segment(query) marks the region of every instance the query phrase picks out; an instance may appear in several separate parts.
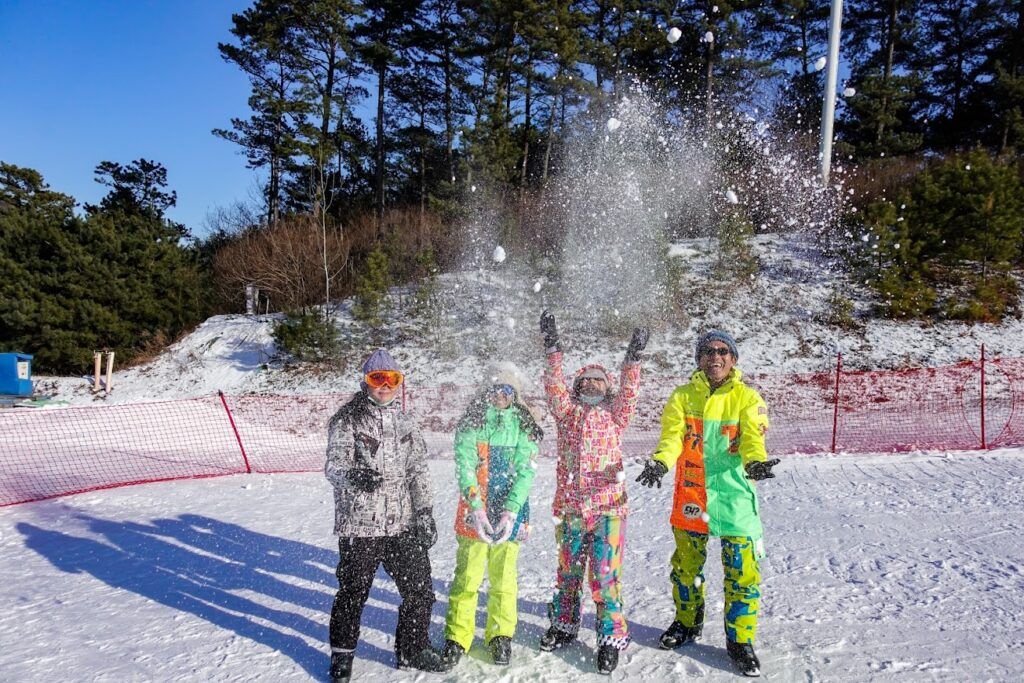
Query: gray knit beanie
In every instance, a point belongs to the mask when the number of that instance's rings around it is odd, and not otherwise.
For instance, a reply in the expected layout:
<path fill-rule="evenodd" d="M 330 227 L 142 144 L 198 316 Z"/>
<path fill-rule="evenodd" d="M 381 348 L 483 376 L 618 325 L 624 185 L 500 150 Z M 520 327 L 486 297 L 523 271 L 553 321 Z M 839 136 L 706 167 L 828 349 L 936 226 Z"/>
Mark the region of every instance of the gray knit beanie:
<path fill-rule="evenodd" d="M 385 349 L 377 349 L 364 362 L 362 368 L 362 372 L 364 376 L 372 372 L 381 370 L 390 371 L 401 371 L 397 363 L 391 355 Z"/>
<path fill-rule="evenodd" d="M 699 365 L 701 353 L 704 347 L 713 341 L 718 341 L 725 344 L 729 349 L 734 359 L 738 360 L 739 356 L 737 345 L 733 337 L 724 331 L 712 329 L 702 335 L 697 342 L 695 353 L 695 362 Z"/>

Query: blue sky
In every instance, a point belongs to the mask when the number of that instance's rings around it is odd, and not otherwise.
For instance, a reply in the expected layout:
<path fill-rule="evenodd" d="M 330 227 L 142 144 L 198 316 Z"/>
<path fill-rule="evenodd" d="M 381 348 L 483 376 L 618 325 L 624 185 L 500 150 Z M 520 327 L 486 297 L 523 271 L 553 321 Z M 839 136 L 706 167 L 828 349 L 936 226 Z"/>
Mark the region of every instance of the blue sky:
<path fill-rule="evenodd" d="M 0 160 L 40 171 L 52 189 L 69 194 L 81 202 L 97 202 L 106 190 L 94 181 L 93 169 L 102 160 L 126 163 L 142 157 L 160 162 L 168 169 L 168 186 L 178 194 L 178 205 L 169 211 L 169 218 L 185 223 L 196 234 L 205 234 L 204 221 L 208 210 L 250 198 L 259 189 L 256 172 L 247 168 L 237 146 L 211 135 L 213 127 L 230 128 L 230 117 L 247 115 L 248 82 L 240 70 L 220 59 L 217 42 L 230 42 L 231 15 L 251 6 L 250 0 L 0 0 Z"/>

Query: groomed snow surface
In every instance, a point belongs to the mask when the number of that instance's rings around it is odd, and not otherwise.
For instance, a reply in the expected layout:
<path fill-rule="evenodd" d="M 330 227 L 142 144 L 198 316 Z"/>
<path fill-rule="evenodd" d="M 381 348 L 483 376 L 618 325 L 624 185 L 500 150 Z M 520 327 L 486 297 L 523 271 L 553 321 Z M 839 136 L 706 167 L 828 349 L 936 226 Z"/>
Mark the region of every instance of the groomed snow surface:
<path fill-rule="evenodd" d="M 239 476 L 137 486 L 0 509 L 0 679 L 7 681 L 292 681 L 325 680 L 328 663 L 327 622 L 335 584 L 336 545 L 331 533 L 332 503 L 329 486 L 320 474 Z M 759 485 L 766 538 L 758 651 L 765 679 L 783 681 L 1020 680 L 1024 647 L 1024 495 L 1024 449 L 981 453 L 789 457 L 776 470 L 780 476 Z M 450 675 L 400 672 L 393 668 L 392 642 L 398 600 L 394 584 L 381 572 L 364 612 L 354 680 L 550 681 L 599 680 L 594 664 L 593 604 L 587 595 L 581 642 L 556 653 L 540 653 L 536 644 L 545 627 L 556 562 L 550 506 L 554 484 L 553 461 L 544 460 L 531 495 L 536 533 L 521 550 L 519 620 L 510 667 L 495 668 L 480 640 Z M 716 542 L 712 542 L 707 568 L 708 614 L 703 640 L 673 653 L 657 649 L 657 638 L 674 616 L 667 568 L 673 540 L 667 520 L 672 486 L 650 491 L 632 482 L 641 467 L 628 463 L 631 503 L 625 562 L 625 601 L 634 640 L 612 679 L 657 681 L 690 677 L 725 681 L 737 678 L 725 654 L 722 627 L 722 576 Z M 436 597 L 431 636 L 440 645 L 455 552 L 453 467 L 451 461 L 432 461 L 440 539 L 431 552 Z M 483 599 L 478 614 L 478 637 L 484 625 Z"/>

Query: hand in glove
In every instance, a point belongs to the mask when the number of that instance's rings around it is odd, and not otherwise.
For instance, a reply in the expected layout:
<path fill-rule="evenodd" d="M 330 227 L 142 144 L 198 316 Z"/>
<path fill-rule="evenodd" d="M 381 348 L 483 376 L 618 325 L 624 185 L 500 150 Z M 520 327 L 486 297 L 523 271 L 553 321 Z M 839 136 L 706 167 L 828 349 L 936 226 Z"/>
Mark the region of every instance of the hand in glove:
<path fill-rule="evenodd" d="M 352 485 L 358 490 L 367 493 L 373 493 L 380 487 L 383 481 L 383 476 L 377 471 L 371 468 L 365 467 L 355 467 L 348 471 L 347 476 Z"/>
<path fill-rule="evenodd" d="M 485 508 L 480 508 L 472 512 L 473 522 L 475 529 L 479 539 L 487 543 L 492 543 L 495 532 L 488 519 Z"/>
<path fill-rule="evenodd" d="M 492 542 L 496 544 L 507 542 L 510 539 L 517 516 L 510 511 L 504 510 L 495 531 L 495 537 Z"/>
<path fill-rule="evenodd" d="M 773 459 L 766 461 L 753 461 L 746 464 L 745 468 L 748 478 L 752 480 L 759 481 L 776 477 L 772 471 L 772 467 L 780 463 L 780 459 Z"/>
<path fill-rule="evenodd" d="M 635 363 L 641 361 L 640 354 L 646 347 L 650 335 L 649 328 L 644 327 L 642 328 L 635 328 L 630 342 L 626 352 L 625 363 Z"/>
<path fill-rule="evenodd" d="M 530 525 L 524 521 L 520 526 L 516 536 L 515 540 L 522 543 L 527 541 L 530 536 Z"/>
<path fill-rule="evenodd" d="M 546 310 L 542 312 L 540 319 L 540 330 L 544 339 L 544 347 L 546 351 L 552 349 L 561 350 L 555 317 Z"/>
<path fill-rule="evenodd" d="M 656 484 L 658 488 L 661 488 L 661 478 L 668 472 L 668 468 L 662 463 L 649 458 L 645 464 L 643 472 L 635 480 L 648 488 L 652 488 Z"/>
<path fill-rule="evenodd" d="M 422 545 L 428 548 L 432 547 L 437 542 L 437 530 L 435 521 L 432 514 L 432 508 L 424 508 L 417 512 L 413 524 L 413 534 L 417 541 Z"/>

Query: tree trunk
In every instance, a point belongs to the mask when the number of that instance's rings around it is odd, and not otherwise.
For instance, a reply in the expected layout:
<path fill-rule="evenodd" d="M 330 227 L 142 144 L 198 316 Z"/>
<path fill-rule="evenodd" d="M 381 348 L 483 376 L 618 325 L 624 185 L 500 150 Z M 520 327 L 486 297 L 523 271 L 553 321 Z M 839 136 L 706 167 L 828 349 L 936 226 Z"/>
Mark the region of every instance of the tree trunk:
<path fill-rule="evenodd" d="M 532 91 L 532 72 L 531 57 L 527 56 L 525 67 L 526 72 L 525 89 L 524 118 L 524 136 L 523 157 L 519 182 L 520 184 L 521 196 L 526 184 L 528 167 L 531 119 Z"/>
<path fill-rule="evenodd" d="M 383 229 L 384 201 L 384 182 L 385 174 L 384 163 L 385 159 L 384 132 L 385 81 L 387 66 L 387 62 L 383 58 L 378 61 L 377 67 L 378 77 L 377 112 L 376 131 L 377 138 L 376 143 L 375 195 L 375 206 L 378 223 L 378 238 L 382 237 Z"/>
<path fill-rule="evenodd" d="M 885 61 L 883 73 L 881 109 L 876 129 L 876 144 L 881 144 L 885 131 L 885 117 L 888 111 L 890 100 L 888 89 L 892 77 L 896 36 L 895 24 L 897 17 L 897 0 L 889 0 L 885 42 Z"/>
<path fill-rule="evenodd" d="M 1010 61 L 1007 67 L 1007 72 L 1011 80 L 1016 80 L 1019 76 L 1024 65 L 1024 0 L 1020 0 L 1016 3 L 1017 17 L 1016 29 L 1011 38 L 1010 51 Z M 1009 140 L 1011 125 L 1012 102 L 1008 102 L 1003 114 L 1003 121 L 1000 144 L 1000 154 L 1006 153 L 1009 148 Z"/>

